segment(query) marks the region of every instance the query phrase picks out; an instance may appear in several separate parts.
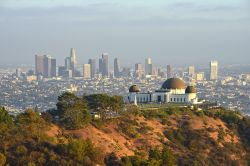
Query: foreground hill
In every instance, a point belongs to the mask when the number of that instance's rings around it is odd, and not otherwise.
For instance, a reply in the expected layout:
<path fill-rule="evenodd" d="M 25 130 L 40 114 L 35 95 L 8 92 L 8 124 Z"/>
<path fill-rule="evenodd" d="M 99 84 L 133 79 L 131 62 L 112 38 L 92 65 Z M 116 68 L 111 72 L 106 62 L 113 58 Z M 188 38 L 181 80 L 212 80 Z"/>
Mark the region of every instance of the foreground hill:
<path fill-rule="evenodd" d="M 146 160 L 148 160 L 148 152 L 152 149 L 157 149 L 160 151 L 164 146 L 168 146 L 175 157 L 176 164 L 181 165 L 195 165 L 247 165 L 247 157 L 248 153 L 244 142 L 239 135 L 240 134 L 219 117 L 213 117 L 212 115 L 226 110 L 220 109 L 206 111 L 207 114 L 211 113 L 211 115 L 205 115 L 203 111 L 196 111 L 186 108 L 167 108 L 164 110 L 147 110 L 143 112 L 136 113 L 132 112 L 128 112 L 120 118 L 112 120 L 100 125 L 93 123 L 83 128 L 76 130 L 64 130 L 64 135 L 71 135 L 79 139 L 89 139 L 93 142 L 95 146 L 100 147 L 106 155 L 113 153 L 119 158 L 126 156 L 134 156 L 140 154 L 140 156 Z M 56 136 L 63 131 L 57 126 L 52 125 L 52 129 L 48 132 L 50 136 Z M 241 119 L 243 118 L 240 114 L 233 113 L 237 118 Z"/>
<path fill-rule="evenodd" d="M 4 108 L 0 109 L 0 165 L 81 165 L 92 166 L 96 165 L 133 166 L 184 165 L 249 165 L 250 122 L 250 118 L 244 117 L 239 113 L 223 109 L 200 110 L 182 107 L 169 107 L 153 109 L 143 109 L 130 105 L 122 106 L 118 104 L 119 98 L 110 98 L 107 96 L 90 96 L 87 103 L 74 96 L 68 94 L 59 98 L 58 109 L 46 112 L 41 116 L 36 112 L 32 110 L 27 110 L 26 112 L 15 117 L 9 116 Z M 91 119 L 88 113 L 90 107 L 102 115 L 100 119 Z M 111 117 L 109 110 L 113 110 Z"/>

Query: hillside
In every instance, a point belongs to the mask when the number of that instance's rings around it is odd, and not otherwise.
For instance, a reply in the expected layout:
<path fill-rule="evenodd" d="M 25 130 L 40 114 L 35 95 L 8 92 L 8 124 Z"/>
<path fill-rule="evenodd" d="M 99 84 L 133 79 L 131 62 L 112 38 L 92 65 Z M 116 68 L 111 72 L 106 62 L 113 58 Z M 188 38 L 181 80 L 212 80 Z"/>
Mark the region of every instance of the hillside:
<path fill-rule="evenodd" d="M 161 149 L 164 145 L 168 145 L 173 153 L 180 158 L 179 161 L 181 166 L 181 162 L 190 162 L 188 158 L 203 160 L 198 164 L 220 164 L 229 165 L 234 163 L 244 165 L 246 164 L 246 151 L 239 135 L 229 127 L 227 123 L 218 118 L 211 117 L 206 115 L 200 115 L 196 112 L 185 108 L 173 108 L 177 110 L 174 112 L 165 114 L 163 118 L 158 116 L 158 115 L 162 116 L 162 110 L 148 110 L 138 115 L 133 114 L 125 116 L 115 120 L 112 120 L 100 126 L 96 126 L 95 124 L 91 124 L 83 128 L 76 130 L 64 130 L 63 132 L 67 135 L 72 135 L 79 139 L 90 139 L 97 147 L 101 147 L 105 154 L 115 153 L 117 157 L 129 156 L 133 156 L 140 152 L 147 158 L 147 152 L 151 149 L 157 148 Z M 52 125 L 52 129 L 49 132 L 51 136 L 55 136 L 61 132 L 59 126 Z M 220 110 L 209 110 L 215 112 Z"/>
<path fill-rule="evenodd" d="M 4 108 L 0 108 L 0 165 L 73 165 L 80 165 L 93 166 L 97 165 L 120 166 L 150 166 L 181 165 L 230 165 L 249 165 L 250 144 L 250 119 L 237 112 L 233 112 L 222 108 L 206 110 L 199 110 L 195 108 L 190 108 L 174 106 L 142 109 L 132 105 L 122 105 L 119 97 L 110 97 L 106 95 L 96 95 L 84 97 L 84 100 L 71 94 L 65 94 L 59 97 L 56 110 L 50 110 L 44 113 L 40 116 L 36 111 L 30 109 L 16 117 L 11 117 Z M 90 110 L 95 110 L 101 115 L 100 119 L 92 119 L 89 113 Z"/>

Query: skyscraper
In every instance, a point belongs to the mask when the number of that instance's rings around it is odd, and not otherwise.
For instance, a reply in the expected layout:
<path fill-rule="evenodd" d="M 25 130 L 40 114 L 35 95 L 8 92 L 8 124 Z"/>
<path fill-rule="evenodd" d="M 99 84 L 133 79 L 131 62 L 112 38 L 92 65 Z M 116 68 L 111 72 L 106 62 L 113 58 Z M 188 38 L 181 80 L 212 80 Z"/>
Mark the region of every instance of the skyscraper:
<path fill-rule="evenodd" d="M 218 78 L 218 61 L 211 61 L 210 64 L 210 80 L 217 80 Z"/>
<path fill-rule="evenodd" d="M 53 77 L 57 76 L 56 75 L 56 59 L 54 59 L 49 55 L 45 55 L 41 56 L 35 55 L 35 71 L 36 75 L 41 75 L 48 78 Z"/>
<path fill-rule="evenodd" d="M 90 68 L 91 78 L 94 78 L 96 73 L 96 60 L 94 59 L 89 59 L 88 64 L 90 64 Z"/>
<path fill-rule="evenodd" d="M 65 66 L 59 66 L 58 69 L 58 76 L 66 77 L 66 70 Z"/>
<path fill-rule="evenodd" d="M 101 64 L 102 70 L 101 70 L 102 72 L 102 76 L 105 77 L 109 77 L 109 59 L 108 61 L 109 54 L 107 53 L 103 53 L 102 56 Z"/>
<path fill-rule="evenodd" d="M 114 62 L 114 76 L 116 77 L 120 77 L 120 62 L 117 57 L 116 59 L 115 57 Z"/>
<path fill-rule="evenodd" d="M 39 55 L 35 55 L 35 71 L 36 75 L 44 75 L 44 57 Z"/>
<path fill-rule="evenodd" d="M 44 72 L 43 76 L 48 78 L 51 77 L 51 59 L 52 59 L 50 55 L 44 55 L 43 58 L 44 68 Z"/>
<path fill-rule="evenodd" d="M 195 67 L 193 66 L 189 66 L 188 69 L 188 73 L 189 77 L 190 77 L 194 78 L 195 76 Z"/>
<path fill-rule="evenodd" d="M 57 70 L 56 63 L 56 59 L 52 58 L 51 61 L 51 77 L 56 77 L 57 75 Z"/>
<path fill-rule="evenodd" d="M 71 70 L 75 71 L 73 70 L 75 69 L 77 64 L 76 57 L 75 49 L 73 48 L 71 48 L 70 55 L 71 69 Z"/>
<path fill-rule="evenodd" d="M 83 67 L 83 78 L 86 79 L 90 79 L 91 77 L 91 68 L 90 64 L 84 64 Z"/>
<path fill-rule="evenodd" d="M 135 75 L 137 78 L 141 78 L 142 77 L 143 69 L 142 64 L 141 63 L 137 63 L 136 65 L 135 63 Z"/>
<path fill-rule="evenodd" d="M 71 61 L 70 57 L 66 57 L 65 60 L 65 68 L 66 70 L 70 70 L 71 68 Z"/>
<path fill-rule="evenodd" d="M 99 58 L 99 66 L 98 73 L 101 74 L 102 72 L 102 58 Z"/>
<path fill-rule="evenodd" d="M 172 66 L 171 65 L 167 65 L 167 76 L 168 80 L 170 78 L 172 78 Z"/>
<path fill-rule="evenodd" d="M 151 58 L 147 58 L 145 61 L 145 75 L 152 75 L 153 73 L 152 59 Z"/>

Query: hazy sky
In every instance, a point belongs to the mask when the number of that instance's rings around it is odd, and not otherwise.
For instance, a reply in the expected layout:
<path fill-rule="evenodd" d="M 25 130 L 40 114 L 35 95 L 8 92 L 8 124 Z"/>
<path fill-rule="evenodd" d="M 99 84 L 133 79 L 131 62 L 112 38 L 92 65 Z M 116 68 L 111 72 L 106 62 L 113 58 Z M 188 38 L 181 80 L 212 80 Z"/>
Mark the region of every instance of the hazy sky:
<path fill-rule="evenodd" d="M 116 57 L 120 58 L 123 64 L 127 65 L 131 65 L 137 62 L 144 63 L 145 57 L 152 57 L 154 63 L 160 65 L 170 64 L 179 65 L 203 64 L 207 65 L 208 61 L 215 59 L 219 60 L 222 64 L 239 63 L 246 64 L 250 64 L 250 0 L 134 0 L 27 0 L 0 0 L 0 51 L 1 65 L 12 64 L 34 64 L 34 54 L 49 54 L 58 59 L 59 63 L 63 64 L 63 59 L 69 55 L 71 46 L 76 48 L 78 60 L 81 64 L 86 63 L 89 58 L 96 58 L 100 57 L 102 52 L 108 52 L 112 60 Z"/>

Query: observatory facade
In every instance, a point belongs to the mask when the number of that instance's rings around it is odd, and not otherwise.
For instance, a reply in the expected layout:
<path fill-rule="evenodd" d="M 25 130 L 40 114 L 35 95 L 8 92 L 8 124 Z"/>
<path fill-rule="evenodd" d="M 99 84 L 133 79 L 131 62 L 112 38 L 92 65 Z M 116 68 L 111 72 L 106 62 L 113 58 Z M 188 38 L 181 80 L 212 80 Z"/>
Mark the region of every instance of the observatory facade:
<path fill-rule="evenodd" d="M 178 78 L 170 78 L 163 83 L 160 89 L 156 90 L 154 91 L 156 92 L 145 92 L 147 93 L 140 92 L 140 88 L 136 85 L 132 85 L 129 89 L 129 93 L 124 97 L 125 102 L 128 103 L 135 103 L 133 104 L 142 103 L 169 103 L 198 104 L 197 92 L 194 86 L 186 86 L 185 82 L 182 80 Z"/>

